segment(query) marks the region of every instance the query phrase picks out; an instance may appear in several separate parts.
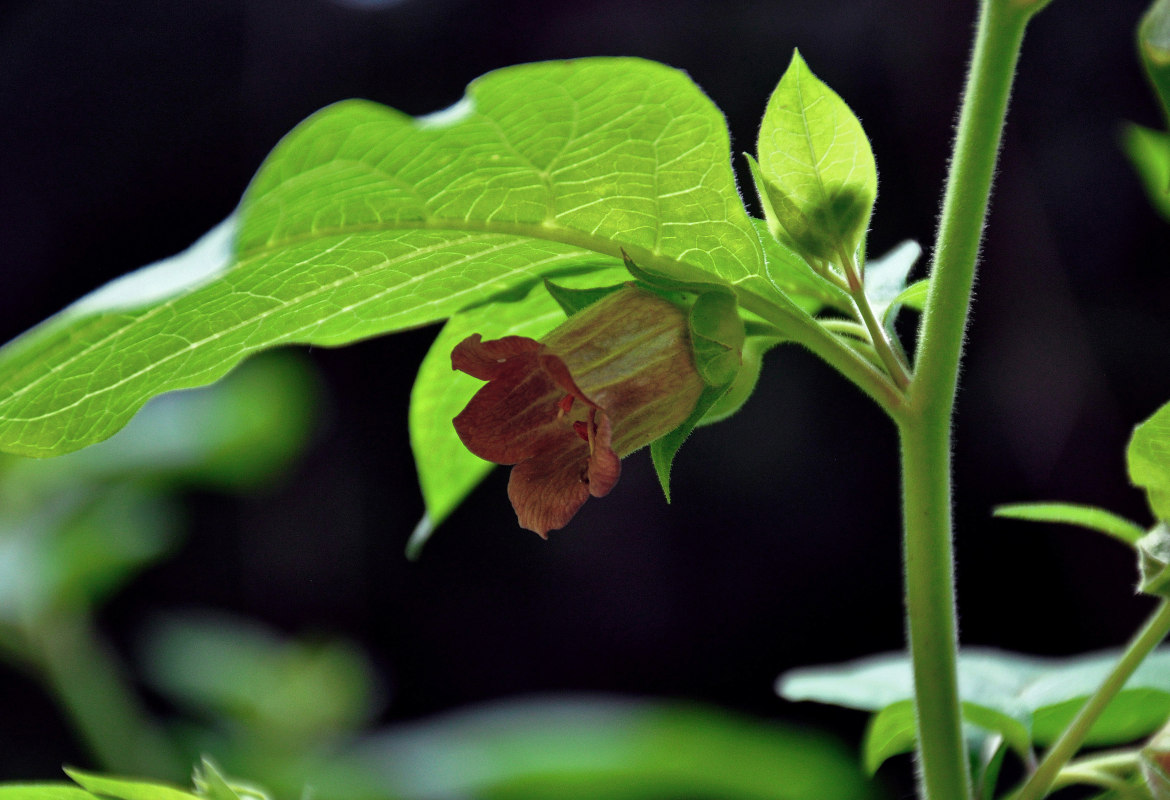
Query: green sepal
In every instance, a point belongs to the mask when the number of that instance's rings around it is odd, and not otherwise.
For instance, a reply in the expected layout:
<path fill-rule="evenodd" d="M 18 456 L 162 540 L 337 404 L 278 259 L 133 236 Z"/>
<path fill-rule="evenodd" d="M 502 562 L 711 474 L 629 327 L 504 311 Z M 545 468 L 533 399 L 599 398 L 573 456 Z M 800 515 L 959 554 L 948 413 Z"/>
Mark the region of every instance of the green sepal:
<path fill-rule="evenodd" d="M 682 281 L 648 271 L 637 265 L 624 249 L 621 253 L 625 267 L 634 278 L 652 289 L 669 292 L 677 291 L 701 294 L 711 292 L 716 292 L 733 296 L 732 289 L 725 284 L 710 282 Z"/>
<path fill-rule="evenodd" d="M 667 503 L 671 503 L 670 482 L 670 472 L 674 458 L 683 443 L 708 412 L 731 387 L 731 382 L 721 386 L 707 386 L 701 394 L 694 410 L 686 420 L 671 432 L 651 443 L 650 448 L 652 461 Z"/>
<path fill-rule="evenodd" d="M 763 335 L 752 335 L 749 322 L 749 334 L 745 340 L 742 352 L 742 366 L 733 379 L 729 388 L 707 412 L 699 422 L 699 426 L 704 426 L 721 421 L 731 416 L 741 408 L 755 389 L 761 371 L 763 354 L 784 340 L 774 332 Z"/>
<path fill-rule="evenodd" d="M 742 367 L 742 353 L 745 337 L 745 326 L 738 313 L 738 307 L 734 296 L 720 292 L 707 292 L 699 295 L 691 307 L 688 319 L 692 346 L 698 371 L 706 383 L 711 386 L 725 386 L 731 383 Z"/>
<path fill-rule="evenodd" d="M 1165 523 L 1160 523 L 1136 543 L 1139 554 L 1139 568 L 1141 579 L 1138 589 L 1141 593 L 1170 598 L 1170 527 Z"/>
<path fill-rule="evenodd" d="M 577 289 L 561 286 L 546 278 L 543 280 L 545 289 L 560 306 L 567 316 L 571 316 L 607 296 L 623 288 L 627 284 L 620 284 L 602 287 Z"/>

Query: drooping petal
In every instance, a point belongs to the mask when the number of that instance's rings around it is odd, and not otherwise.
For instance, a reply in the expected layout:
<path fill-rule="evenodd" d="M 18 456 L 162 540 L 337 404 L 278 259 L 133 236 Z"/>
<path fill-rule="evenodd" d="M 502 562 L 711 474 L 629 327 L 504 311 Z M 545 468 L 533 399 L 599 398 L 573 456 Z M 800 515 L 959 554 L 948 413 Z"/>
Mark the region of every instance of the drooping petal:
<path fill-rule="evenodd" d="M 513 468 L 509 482 L 508 493 L 520 525 L 546 538 L 549 531 L 564 528 L 590 496 L 601 497 L 609 493 L 619 479 L 621 468 L 620 459 L 611 447 L 611 425 L 605 413 L 597 413 L 592 445 L 594 451 L 574 433 L 575 444 L 563 441 L 560 446 L 543 451 L 534 457 L 521 462 Z"/>

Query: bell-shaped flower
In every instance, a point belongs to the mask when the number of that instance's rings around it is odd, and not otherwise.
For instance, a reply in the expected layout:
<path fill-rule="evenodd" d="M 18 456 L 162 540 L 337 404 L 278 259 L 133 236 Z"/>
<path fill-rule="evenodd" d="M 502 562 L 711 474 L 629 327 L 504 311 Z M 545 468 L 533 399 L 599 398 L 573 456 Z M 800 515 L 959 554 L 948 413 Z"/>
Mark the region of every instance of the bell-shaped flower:
<path fill-rule="evenodd" d="M 589 496 L 602 497 L 612 489 L 620 476 L 620 459 L 679 427 L 695 409 L 705 384 L 696 369 L 685 311 L 651 292 L 627 285 L 575 314 L 540 341 L 514 335 L 486 342 L 476 333 L 463 341 L 452 351 L 452 367 L 487 382 L 454 420 L 455 429 L 469 451 L 488 461 L 513 466 L 508 492 L 520 524 L 546 538 L 548 531 L 565 527 Z"/>

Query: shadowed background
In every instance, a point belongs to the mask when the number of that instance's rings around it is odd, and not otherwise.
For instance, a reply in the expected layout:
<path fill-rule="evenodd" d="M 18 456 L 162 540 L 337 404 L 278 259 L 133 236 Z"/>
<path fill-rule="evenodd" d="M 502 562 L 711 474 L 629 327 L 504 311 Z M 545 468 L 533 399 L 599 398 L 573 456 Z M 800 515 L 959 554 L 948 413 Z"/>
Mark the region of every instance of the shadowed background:
<path fill-rule="evenodd" d="M 694 434 L 676 461 L 674 505 L 664 504 L 646 453 L 627 459 L 619 487 L 546 542 L 516 527 L 500 469 L 440 528 L 418 563 L 407 563 L 402 548 L 422 512 L 405 429 L 409 386 L 434 328 L 304 354 L 324 375 L 324 413 L 306 457 L 279 486 L 243 500 L 196 492 L 188 498 L 191 532 L 182 552 L 132 584 L 100 620 L 121 649 L 133 653 L 136 632 L 156 609 L 215 608 L 257 617 L 286 632 L 325 631 L 350 635 L 371 652 L 390 689 L 385 721 L 412 719 L 475 702 L 536 692 L 595 690 L 708 701 L 763 716 L 807 720 L 857 736 L 862 716 L 786 705 L 772 695 L 772 680 L 786 668 L 899 648 L 902 642 L 896 439 L 892 427 L 866 399 L 810 356 L 790 347 L 769 354 L 758 391 L 736 418 Z M 795 48 L 861 117 L 878 161 L 879 195 L 868 245 L 873 256 L 910 237 L 930 247 L 973 21 L 974 2 L 551 2 L 244 0 L 233 2 L 9 2 L 0 14 L 0 339 L 7 340 L 114 276 L 182 249 L 229 213 L 267 152 L 298 121 L 330 101 L 363 96 L 418 115 L 448 106 L 482 72 L 517 62 L 601 54 L 654 58 L 687 71 L 727 115 L 739 175 L 768 96 Z M 1030 29 L 1005 137 L 959 398 L 956 449 L 958 547 L 962 640 L 1047 655 L 1119 645 L 1146 614 L 1147 602 L 1133 597 L 1134 571 L 1124 548 L 1089 533 L 990 519 L 997 503 L 1055 499 L 1098 504 L 1148 524 L 1143 498 L 1126 483 L 1123 453 L 1131 427 L 1170 398 L 1170 224 L 1154 215 L 1117 144 L 1122 121 L 1160 124 L 1133 50 L 1133 31 L 1144 0 L 1056 0 Z M 61 761 L 84 761 L 51 701 L 30 681 L 6 673 L 0 682 L 0 779 L 55 777 Z"/>

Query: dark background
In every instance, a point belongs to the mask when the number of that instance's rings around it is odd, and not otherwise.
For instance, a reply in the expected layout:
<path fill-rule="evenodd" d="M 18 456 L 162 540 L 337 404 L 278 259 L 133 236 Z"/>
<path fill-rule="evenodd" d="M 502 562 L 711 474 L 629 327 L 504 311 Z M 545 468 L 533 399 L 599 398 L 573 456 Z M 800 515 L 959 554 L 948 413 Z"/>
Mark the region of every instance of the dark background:
<path fill-rule="evenodd" d="M 405 561 L 402 548 L 421 513 L 405 426 L 408 388 L 433 331 L 419 331 L 306 354 L 323 372 L 328 398 L 320 431 L 304 461 L 280 487 L 247 500 L 193 494 L 187 549 L 132 585 L 101 620 L 118 645 L 131 653 L 135 631 L 153 610 L 213 607 L 259 617 L 287 632 L 328 631 L 354 636 L 370 650 L 392 689 L 385 721 L 413 718 L 475 702 L 542 691 L 595 690 L 705 700 L 762 716 L 813 721 L 857 736 L 861 718 L 786 705 L 772 695 L 772 680 L 786 668 L 899 648 L 903 643 L 899 550 L 897 443 L 892 427 L 863 396 L 807 354 L 789 348 L 770 353 L 758 391 L 738 417 L 695 434 L 675 463 L 675 504 L 664 505 L 645 453 L 628 459 L 620 486 L 546 543 L 515 526 L 500 469 L 440 529 L 418 564 Z M 881 177 L 869 248 L 875 255 L 910 237 L 930 246 L 976 5 L 918 0 L 475 2 L 471 0 L 404 0 L 388 3 L 297 0 L 62 2 L 5 0 L 0 21 L 0 340 L 11 338 L 89 290 L 124 272 L 183 248 L 229 213 L 268 150 L 298 121 L 328 102 L 360 95 L 418 115 L 445 107 L 481 72 L 522 61 L 609 54 L 651 57 L 686 70 L 727 114 L 736 153 L 753 149 L 758 118 L 794 47 L 858 114 L 871 138 Z M 1136 59 L 1132 32 L 1145 0 L 1056 0 L 1030 29 L 1011 111 L 985 245 L 959 402 L 956 446 L 958 565 L 963 641 L 1048 655 L 1119 645 L 1146 614 L 1148 603 L 1133 596 L 1134 570 L 1122 547 L 1086 532 L 990 519 L 993 504 L 1054 498 L 1098 504 L 1148 524 L 1143 497 L 1126 483 L 1123 454 L 1130 428 L 1170 398 L 1170 224 L 1155 217 L 1117 144 L 1122 121 L 1161 124 Z M 19 740 L 22 759 L 0 757 L 1 779 L 55 777 L 61 761 L 82 761 L 58 712 L 34 684 L 6 673 L 0 679 L 0 743 Z"/>

